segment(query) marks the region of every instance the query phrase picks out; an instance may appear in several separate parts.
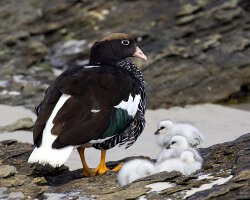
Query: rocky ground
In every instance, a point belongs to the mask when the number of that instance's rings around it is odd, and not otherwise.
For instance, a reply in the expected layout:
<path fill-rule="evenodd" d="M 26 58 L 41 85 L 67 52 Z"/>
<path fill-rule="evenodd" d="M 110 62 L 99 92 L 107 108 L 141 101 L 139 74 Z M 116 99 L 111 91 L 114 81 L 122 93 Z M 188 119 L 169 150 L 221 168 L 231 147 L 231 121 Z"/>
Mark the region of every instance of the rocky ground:
<path fill-rule="evenodd" d="M 234 141 L 216 145 L 199 150 L 204 159 L 204 163 L 201 170 L 189 176 L 181 176 L 178 172 L 169 173 L 165 172 L 144 178 L 126 186 L 120 187 L 117 181 L 117 174 L 112 172 L 100 176 L 88 178 L 82 177 L 81 170 L 69 171 L 67 167 L 63 166 L 57 169 L 47 166 L 43 166 L 36 164 L 28 164 L 27 160 L 32 150 L 32 146 L 26 143 L 22 143 L 12 140 L 4 141 L 0 142 L 0 193 L 1 199 L 32 199 L 36 198 L 41 199 L 106 199 L 159 199 L 211 199 L 250 199 L 250 181 L 250 134 L 245 134 Z M 111 168 L 121 161 L 107 163 Z"/>
<path fill-rule="evenodd" d="M 244 97 L 249 96 L 250 90 L 250 11 L 249 1 L 245 0 L 201 0 L 156 1 L 143 0 L 131 1 L 97 0 L 93 1 L 89 0 L 26 0 L 22 1 L 8 0 L 2 0 L 0 6 L 0 104 L 23 105 L 32 109 L 41 99 L 48 85 L 60 71 L 57 69 L 64 69 L 73 65 L 81 65 L 87 62 L 90 47 L 93 42 L 112 32 L 124 32 L 134 35 L 150 61 L 143 65 L 142 70 L 148 85 L 149 97 L 149 108 L 168 107 L 175 105 L 193 104 L 203 102 L 219 102 L 226 99 Z"/>

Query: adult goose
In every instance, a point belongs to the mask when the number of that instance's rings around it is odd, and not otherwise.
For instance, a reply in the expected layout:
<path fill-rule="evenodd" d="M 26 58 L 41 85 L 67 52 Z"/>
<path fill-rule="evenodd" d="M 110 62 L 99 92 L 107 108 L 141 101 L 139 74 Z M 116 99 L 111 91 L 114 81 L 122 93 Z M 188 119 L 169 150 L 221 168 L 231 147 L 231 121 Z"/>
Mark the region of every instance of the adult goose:
<path fill-rule="evenodd" d="M 74 148 L 77 148 L 79 154 L 83 165 L 83 174 L 87 176 L 92 176 L 105 173 L 108 169 L 105 164 L 105 160 L 106 150 L 118 145 L 122 145 L 126 144 L 126 148 L 132 145 L 143 131 L 145 124 L 145 116 L 146 98 L 145 83 L 140 70 L 131 62 L 126 59 L 129 57 L 138 57 L 146 61 L 147 58 L 140 49 L 132 38 L 126 34 L 120 33 L 114 33 L 93 44 L 90 54 L 89 64 L 83 66 L 73 67 L 65 71 L 57 77 L 47 90 L 43 100 L 36 109 L 37 119 L 34 126 L 33 133 L 33 138 L 35 147 L 29 158 L 28 162 L 37 162 L 43 164 L 49 164 L 55 167 L 60 166 L 65 163 Z M 90 169 L 85 160 L 84 149 L 88 147 L 93 147 L 101 150 L 101 160 L 99 166 L 95 169 Z M 120 164 L 113 171 L 119 170 Z"/>

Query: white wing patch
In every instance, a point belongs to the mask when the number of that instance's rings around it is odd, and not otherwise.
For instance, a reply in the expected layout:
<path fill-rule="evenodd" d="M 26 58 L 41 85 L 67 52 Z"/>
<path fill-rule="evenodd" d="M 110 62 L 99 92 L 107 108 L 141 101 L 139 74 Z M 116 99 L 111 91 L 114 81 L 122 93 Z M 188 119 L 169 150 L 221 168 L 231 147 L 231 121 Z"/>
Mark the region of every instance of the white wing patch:
<path fill-rule="evenodd" d="M 126 101 L 122 101 L 117 105 L 113 107 L 118 108 L 119 108 L 127 110 L 127 111 L 130 116 L 134 117 L 138 109 L 139 101 L 140 103 L 141 98 L 140 94 L 134 96 L 136 97 L 133 98 L 130 93 L 127 103 Z"/>
<path fill-rule="evenodd" d="M 70 96 L 71 95 L 67 95 L 63 94 L 58 101 L 52 112 L 52 113 L 49 118 L 43 131 L 43 133 L 41 145 L 38 149 L 37 146 L 33 151 L 29 158 L 28 162 L 32 162 L 30 163 L 37 162 L 43 164 L 49 163 L 50 164 L 55 167 L 62 166 L 60 165 L 64 164 L 70 155 L 74 147 L 75 146 L 69 146 L 59 149 L 54 149 L 52 148 L 52 144 L 58 136 L 54 135 L 51 134 L 51 130 L 54 124 L 53 125 L 53 120 L 55 117 L 57 113 L 67 100 Z"/>
<path fill-rule="evenodd" d="M 92 140 L 89 142 L 87 143 L 93 144 L 97 143 L 101 143 L 113 137 L 114 136 L 109 136 L 111 137 L 107 137 L 103 139 Z"/>
<path fill-rule="evenodd" d="M 102 110 L 98 109 L 92 109 L 91 112 L 96 113 L 100 112 Z"/>

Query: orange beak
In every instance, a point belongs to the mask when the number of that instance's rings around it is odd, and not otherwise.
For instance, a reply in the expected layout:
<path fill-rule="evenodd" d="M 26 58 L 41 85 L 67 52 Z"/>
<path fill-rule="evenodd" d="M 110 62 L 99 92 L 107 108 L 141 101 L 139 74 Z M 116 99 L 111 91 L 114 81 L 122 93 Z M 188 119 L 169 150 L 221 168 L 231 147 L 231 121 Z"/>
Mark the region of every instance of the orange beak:
<path fill-rule="evenodd" d="M 141 58 L 142 59 L 146 61 L 147 61 L 147 58 L 144 54 L 139 47 L 136 47 L 136 50 L 134 54 L 132 55 L 135 57 Z"/>

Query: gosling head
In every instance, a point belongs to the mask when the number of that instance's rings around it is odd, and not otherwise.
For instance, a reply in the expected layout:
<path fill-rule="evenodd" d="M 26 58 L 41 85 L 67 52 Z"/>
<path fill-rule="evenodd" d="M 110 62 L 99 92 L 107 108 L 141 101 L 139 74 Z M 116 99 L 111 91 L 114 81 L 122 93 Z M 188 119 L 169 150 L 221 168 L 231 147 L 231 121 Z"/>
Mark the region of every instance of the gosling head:
<path fill-rule="evenodd" d="M 188 142 L 186 138 L 183 136 L 175 135 L 177 136 L 173 136 L 170 141 L 170 142 L 166 147 L 166 149 L 188 149 L 190 147 Z"/>
<path fill-rule="evenodd" d="M 161 134 L 162 135 L 166 136 L 170 131 L 173 127 L 174 125 L 173 121 L 169 120 L 165 120 L 161 121 L 158 123 L 157 130 L 154 134 L 157 135 Z"/>

